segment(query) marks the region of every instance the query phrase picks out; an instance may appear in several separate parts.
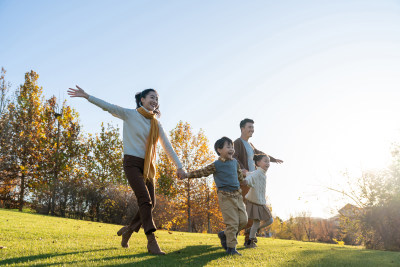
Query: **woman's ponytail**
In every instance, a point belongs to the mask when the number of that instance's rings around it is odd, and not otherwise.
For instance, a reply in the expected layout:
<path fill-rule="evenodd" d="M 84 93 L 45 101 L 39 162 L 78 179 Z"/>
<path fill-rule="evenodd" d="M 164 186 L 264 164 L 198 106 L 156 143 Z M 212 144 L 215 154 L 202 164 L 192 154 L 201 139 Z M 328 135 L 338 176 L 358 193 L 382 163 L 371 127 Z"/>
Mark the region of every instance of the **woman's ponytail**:
<path fill-rule="evenodd" d="M 142 92 L 139 92 L 135 94 L 135 99 L 137 107 L 136 108 L 142 107 L 141 106 L 141 98 Z"/>

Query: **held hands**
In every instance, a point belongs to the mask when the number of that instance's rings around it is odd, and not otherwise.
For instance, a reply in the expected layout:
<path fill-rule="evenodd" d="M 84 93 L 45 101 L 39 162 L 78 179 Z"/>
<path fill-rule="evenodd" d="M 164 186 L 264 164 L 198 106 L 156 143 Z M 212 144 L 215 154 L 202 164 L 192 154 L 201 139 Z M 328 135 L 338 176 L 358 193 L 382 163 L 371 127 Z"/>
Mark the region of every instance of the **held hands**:
<path fill-rule="evenodd" d="M 243 176 L 246 177 L 249 172 L 249 171 L 245 169 L 241 169 Z M 249 185 L 248 184 L 247 180 L 242 180 L 240 183 L 241 186 L 245 185 Z"/>
<path fill-rule="evenodd" d="M 72 97 L 83 97 L 87 99 L 88 99 L 89 95 L 81 88 L 77 85 L 76 84 L 76 88 L 69 88 L 68 92 L 67 90 L 69 96 Z"/>
<path fill-rule="evenodd" d="M 177 170 L 177 173 L 178 179 L 182 180 L 188 177 L 187 176 L 187 175 L 185 171 L 181 168 Z"/>

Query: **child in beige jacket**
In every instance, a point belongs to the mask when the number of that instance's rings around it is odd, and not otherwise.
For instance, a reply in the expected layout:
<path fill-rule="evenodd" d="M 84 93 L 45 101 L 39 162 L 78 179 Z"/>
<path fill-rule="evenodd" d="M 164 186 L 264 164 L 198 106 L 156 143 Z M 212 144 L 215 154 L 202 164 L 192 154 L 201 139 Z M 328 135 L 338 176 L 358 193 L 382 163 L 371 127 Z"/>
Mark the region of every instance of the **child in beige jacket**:
<path fill-rule="evenodd" d="M 253 158 L 257 167 L 255 171 L 248 173 L 246 177 L 242 183 L 249 186 L 250 188 L 249 192 L 245 195 L 246 201 L 246 209 L 249 219 L 253 219 L 253 224 L 250 230 L 250 237 L 249 241 L 245 245 L 246 247 L 253 248 L 257 247 L 256 242 L 257 242 L 256 235 L 258 229 L 265 227 L 273 223 L 273 219 L 272 214 L 267 206 L 266 195 L 266 172 L 270 165 L 270 159 L 268 155 L 264 154 L 256 154 Z M 263 222 L 261 225 L 261 221 Z"/>

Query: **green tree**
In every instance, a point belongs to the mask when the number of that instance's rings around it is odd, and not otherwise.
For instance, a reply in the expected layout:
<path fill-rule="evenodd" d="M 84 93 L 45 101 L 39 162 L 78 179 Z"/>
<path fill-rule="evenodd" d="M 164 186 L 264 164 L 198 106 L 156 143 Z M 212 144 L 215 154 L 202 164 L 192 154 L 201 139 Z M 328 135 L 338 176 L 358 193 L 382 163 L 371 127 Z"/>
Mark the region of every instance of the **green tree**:
<path fill-rule="evenodd" d="M 86 157 L 84 162 L 85 166 L 84 167 L 87 174 L 87 186 L 90 188 L 88 197 L 91 204 L 89 208 L 91 218 L 100 221 L 101 213 L 101 208 L 106 198 L 107 193 L 106 189 L 109 184 L 126 184 L 123 168 L 123 148 L 122 141 L 119 134 L 119 129 L 108 124 L 106 129 L 102 123 L 100 134 L 93 135 L 89 135 Z"/>

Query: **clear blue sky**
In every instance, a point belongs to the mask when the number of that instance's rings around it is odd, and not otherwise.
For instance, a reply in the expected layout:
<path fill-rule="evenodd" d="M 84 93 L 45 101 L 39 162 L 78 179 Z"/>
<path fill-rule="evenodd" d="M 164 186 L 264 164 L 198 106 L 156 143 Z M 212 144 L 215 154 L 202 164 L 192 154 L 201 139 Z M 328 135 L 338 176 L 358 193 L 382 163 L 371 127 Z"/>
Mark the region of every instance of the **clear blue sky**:
<path fill-rule="evenodd" d="M 337 195 L 326 190 L 327 186 L 346 187 L 341 172 L 348 170 L 355 176 L 363 169 L 382 168 L 390 162 L 390 145 L 400 137 L 400 1 L 133 1 L 22 1 L 0 0 L 0 22 L 1 28 L 0 63 L 7 71 L 7 78 L 15 88 L 23 82 L 24 73 L 32 69 L 39 73 L 46 98 L 54 95 L 67 98 L 66 89 L 78 84 L 90 94 L 121 106 L 134 107 L 134 92 L 151 87 L 159 91 L 163 127 L 169 131 L 181 120 L 190 122 L 196 130 L 203 128 L 212 145 L 217 138 L 225 135 L 234 139 L 240 136 L 238 123 L 246 116 L 255 120 L 255 134 L 251 140 L 257 148 L 285 161 L 283 165 L 272 165 L 268 175 L 268 192 L 274 213 L 284 218 L 302 211 L 308 211 L 314 216 L 328 217 L 345 202 Z M 85 132 L 97 133 L 102 121 L 122 125 L 120 121 L 82 99 L 68 99 L 68 103 L 79 112 Z"/>

